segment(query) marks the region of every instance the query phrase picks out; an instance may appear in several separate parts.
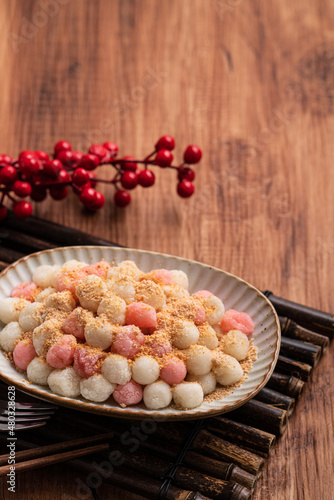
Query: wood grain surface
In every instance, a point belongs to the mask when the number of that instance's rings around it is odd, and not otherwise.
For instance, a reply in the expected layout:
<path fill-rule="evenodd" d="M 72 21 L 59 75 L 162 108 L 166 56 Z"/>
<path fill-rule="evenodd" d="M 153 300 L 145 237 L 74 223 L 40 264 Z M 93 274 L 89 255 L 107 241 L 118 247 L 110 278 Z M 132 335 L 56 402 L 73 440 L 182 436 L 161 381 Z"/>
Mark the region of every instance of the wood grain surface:
<path fill-rule="evenodd" d="M 180 161 L 186 144 L 199 144 L 203 150 L 203 159 L 196 169 L 196 195 L 187 201 L 176 195 L 176 179 L 173 171 L 157 171 L 155 187 L 147 190 L 139 188 L 134 191 L 132 204 L 125 209 L 114 208 L 111 187 L 101 186 L 108 202 L 100 212 L 90 216 L 83 212 L 77 198 L 71 196 L 64 202 L 46 201 L 34 207 L 35 215 L 132 247 L 160 251 L 198 260 L 225 269 L 242 277 L 261 289 L 271 289 L 278 295 L 333 313 L 334 141 L 334 3 L 330 0 L 118 0 L 0 0 L 1 127 L 0 152 L 15 156 L 23 149 L 44 149 L 51 152 L 57 140 L 68 139 L 76 150 L 86 150 L 90 144 L 110 140 L 119 144 L 121 153 L 141 157 L 150 152 L 157 139 L 166 132 L 176 137 L 175 158 Z M 332 344 L 312 376 L 283 437 L 275 447 L 254 493 L 254 500 L 334 500 L 334 436 L 333 348 Z M 44 500 L 93 498 L 80 489 L 78 478 L 65 465 L 17 475 L 16 494 L 9 493 L 3 480 L 0 496 L 5 499 Z M 137 496 L 103 484 L 98 490 L 100 498 L 139 500 Z M 103 174 L 108 177 L 108 168 L 104 166 Z"/>

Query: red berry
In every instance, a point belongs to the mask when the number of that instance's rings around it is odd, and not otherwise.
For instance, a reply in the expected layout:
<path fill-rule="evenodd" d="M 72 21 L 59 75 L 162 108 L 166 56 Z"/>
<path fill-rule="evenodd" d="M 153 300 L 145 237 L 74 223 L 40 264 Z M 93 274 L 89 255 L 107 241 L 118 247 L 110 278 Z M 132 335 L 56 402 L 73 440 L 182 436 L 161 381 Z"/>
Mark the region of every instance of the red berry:
<path fill-rule="evenodd" d="M 162 149 L 157 152 L 154 162 L 154 163 L 161 167 L 165 167 L 170 166 L 173 160 L 173 154 L 167 149 Z"/>
<path fill-rule="evenodd" d="M 99 157 L 94 154 L 87 154 L 83 155 L 79 164 L 79 166 L 87 170 L 94 170 L 100 164 L 100 160 Z"/>
<path fill-rule="evenodd" d="M 74 162 L 73 157 L 73 152 L 69 150 L 61 150 L 57 155 L 57 159 L 61 161 L 63 165 L 71 167 L 72 166 Z"/>
<path fill-rule="evenodd" d="M 29 195 L 30 195 L 32 190 L 31 185 L 27 182 L 25 182 L 18 180 L 16 181 L 15 181 L 12 187 L 13 192 L 18 196 L 22 198 L 24 198 Z"/>
<path fill-rule="evenodd" d="M 127 191 L 121 190 L 119 190 L 115 192 L 114 199 L 115 204 L 119 207 L 123 207 L 127 206 L 130 202 L 131 201 L 131 197 L 129 193 Z"/>
<path fill-rule="evenodd" d="M 62 200 L 66 198 L 68 193 L 68 190 L 66 186 L 59 186 L 55 185 L 50 188 L 50 194 L 53 199 L 58 201 Z"/>
<path fill-rule="evenodd" d="M 131 171 L 135 172 L 137 169 L 137 164 L 138 163 L 130 161 L 136 159 L 132 156 L 125 156 L 121 159 L 124 160 L 128 160 L 126 161 L 122 161 L 120 162 L 123 170 L 127 171 Z"/>
<path fill-rule="evenodd" d="M 107 149 L 112 157 L 116 157 L 117 154 L 119 150 L 118 145 L 112 142 L 105 142 L 103 145 L 103 147 Z"/>
<path fill-rule="evenodd" d="M 7 214 L 7 209 L 4 205 L 0 205 L 0 221 L 3 221 L 5 218 Z"/>
<path fill-rule="evenodd" d="M 43 172 L 50 177 L 55 179 L 58 177 L 59 173 L 63 168 L 63 166 L 60 160 L 58 159 L 53 159 L 55 160 L 48 161 L 44 164 L 43 168 Z"/>
<path fill-rule="evenodd" d="M 139 184 L 143 187 L 149 187 L 153 185 L 155 181 L 155 176 L 153 172 L 147 169 L 140 172 L 138 176 L 138 184 Z"/>
<path fill-rule="evenodd" d="M 7 165 L 0 170 L 0 183 L 7 185 L 9 185 L 16 181 L 18 177 L 17 169 L 10 165 Z"/>
<path fill-rule="evenodd" d="M 61 141 L 57 142 L 54 149 L 54 153 L 57 158 L 59 152 L 62 151 L 71 151 L 72 149 L 72 147 L 70 143 L 66 141 Z"/>
<path fill-rule="evenodd" d="M 13 212 L 16 217 L 22 219 L 29 217 L 32 213 L 33 208 L 31 204 L 26 201 L 17 201 L 19 202 L 14 202 L 13 207 Z"/>
<path fill-rule="evenodd" d="M 19 161 L 24 158 L 37 158 L 35 152 L 29 150 L 25 150 L 21 152 L 19 156 Z"/>
<path fill-rule="evenodd" d="M 103 146 L 99 144 L 93 144 L 89 149 L 89 153 L 92 154 L 96 155 L 100 160 L 101 162 L 108 154 L 108 153 L 107 149 Z"/>
<path fill-rule="evenodd" d="M 87 203 L 85 203 L 85 207 L 91 210 L 98 210 L 103 207 L 103 206 L 105 202 L 105 198 L 103 194 L 97 191 L 95 191 L 94 194 L 94 198 L 91 202 Z"/>
<path fill-rule="evenodd" d="M 92 203 L 94 203 L 96 190 L 89 186 L 82 189 L 82 190 L 79 196 L 80 201 L 86 206 L 88 206 Z"/>
<path fill-rule="evenodd" d="M 124 188 L 129 189 L 133 189 L 137 186 L 138 182 L 138 177 L 136 173 L 131 171 L 127 171 L 123 173 L 121 177 L 121 183 Z"/>
<path fill-rule="evenodd" d="M 12 163 L 13 159 L 8 155 L 5 154 L 1 155 L 0 156 L 0 166 L 4 166 L 9 164 Z"/>
<path fill-rule="evenodd" d="M 72 163 L 76 164 L 80 162 L 83 156 L 83 154 L 81 152 L 77 151 L 72 151 L 72 157 L 71 155 Z"/>
<path fill-rule="evenodd" d="M 88 174 L 90 179 L 90 183 L 92 187 L 95 187 L 97 183 L 95 179 L 96 179 L 97 176 L 96 175 L 93 171 L 88 171 Z"/>
<path fill-rule="evenodd" d="M 186 198 L 190 197 L 194 192 L 195 188 L 191 181 L 186 180 L 182 180 L 177 186 L 177 192 L 181 197 Z"/>
<path fill-rule="evenodd" d="M 202 152 L 201 150 L 198 146 L 194 145 L 189 145 L 186 149 L 184 153 L 184 162 L 190 164 L 194 164 L 199 162 L 202 156 Z"/>
<path fill-rule="evenodd" d="M 156 144 L 155 147 L 157 151 L 164 149 L 173 150 L 175 146 L 175 141 L 173 137 L 169 135 L 165 135 L 160 138 Z"/>
<path fill-rule="evenodd" d="M 72 182 L 77 186 L 82 186 L 88 182 L 89 182 L 90 178 L 88 171 L 83 168 L 78 167 L 75 170 L 72 174 Z"/>
<path fill-rule="evenodd" d="M 46 152 L 38 150 L 39 151 L 35 151 L 36 158 L 39 160 L 44 161 L 48 161 L 50 157 L 49 156 Z"/>
<path fill-rule="evenodd" d="M 64 169 L 61 169 L 58 174 L 57 181 L 60 183 L 69 183 L 71 180 L 70 174 Z"/>
<path fill-rule="evenodd" d="M 36 158 L 29 156 L 21 156 L 20 154 L 19 161 L 19 168 L 22 173 L 28 178 L 30 178 L 39 172 L 40 167 L 40 163 L 39 162 Z"/>
<path fill-rule="evenodd" d="M 40 202 L 44 200 L 45 199 L 47 195 L 47 191 L 45 187 L 41 186 L 33 186 L 32 189 L 30 196 L 31 199 L 36 202 Z"/>
<path fill-rule="evenodd" d="M 193 181 L 195 178 L 195 173 L 191 168 L 187 167 L 179 167 L 178 177 L 180 181 L 185 180 Z"/>

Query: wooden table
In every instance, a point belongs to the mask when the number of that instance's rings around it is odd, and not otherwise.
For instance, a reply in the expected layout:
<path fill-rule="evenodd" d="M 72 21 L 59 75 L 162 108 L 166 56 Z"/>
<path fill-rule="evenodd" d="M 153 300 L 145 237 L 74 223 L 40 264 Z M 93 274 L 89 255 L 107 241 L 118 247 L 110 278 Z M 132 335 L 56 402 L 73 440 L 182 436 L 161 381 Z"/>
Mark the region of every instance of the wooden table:
<path fill-rule="evenodd" d="M 119 145 L 121 153 L 144 157 L 162 134 L 172 134 L 176 139 L 175 161 L 180 163 L 185 145 L 198 144 L 203 150 L 203 159 L 196 169 L 196 194 L 190 200 L 181 200 L 176 193 L 175 171 L 156 171 L 156 186 L 147 190 L 139 188 L 134 191 L 131 205 L 125 209 L 114 208 L 112 186 L 100 186 L 107 199 L 104 209 L 93 215 L 86 215 L 74 194 L 62 203 L 50 200 L 34 205 L 34 215 L 80 229 L 130 247 L 160 251 L 194 259 L 217 266 L 241 276 L 261 289 L 271 288 L 278 295 L 327 311 L 333 311 L 334 223 L 333 133 L 334 129 L 334 4 L 329 0 L 282 0 L 278 2 L 262 0 L 122 0 L 117 1 L 97 0 L 0 0 L 1 38 L 0 46 L 1 76 L 1 152 L 14 156 L 24 149 L 52 151 L 54 143 L 61 139 L 69 140 L 76 150 L 86 151 L 90 144 L 112 140 Z M 254 500 L 333 500 L 334 427 L 333 410 L 334 348 L 332 344 L 314 374 L 291 419 L 288 430 L 275 449 L 255 490 Z M 19 475 L 15 497 L 26 500 L 83 499 L 73 475 L 64 465 Z M 137 496 L 103 485 L 98 491 L 100 498 L 136 500 Z M 1 498 L 13 498 L 3 481 Z M 100 177 L 110 177 L 109 167 L 102 167 Z"/>

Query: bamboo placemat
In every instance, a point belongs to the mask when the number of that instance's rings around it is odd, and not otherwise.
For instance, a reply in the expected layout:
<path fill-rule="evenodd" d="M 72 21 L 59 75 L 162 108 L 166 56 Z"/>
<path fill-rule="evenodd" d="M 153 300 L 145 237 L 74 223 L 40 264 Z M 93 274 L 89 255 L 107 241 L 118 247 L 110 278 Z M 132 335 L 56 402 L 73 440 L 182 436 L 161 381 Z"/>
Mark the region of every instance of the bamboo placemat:
<path fill-rule="evenodd" d="M 100 441 L 104 433 L 107 450 L 85 458 L 72 459 L 69 451 L 67 464 L 87 477 L 87 486 L 94 489 L 94 477 L 150 499 L 185 500 L 225 499 L 234 500 L 248 500 L 276 442 L 285 432 L 289 418 L 293 412 L 305 384 L 327 348 L 334 329 L 334 316 L 282 299 L 267 291 L 267 295 L 279 313 L 282 330 L 282 340 L 279 358 L 275 370 L 267 384 L 254 398 L 238 409 L 221 416 L 190 422 L 159 423 L 149 419 L 141 421 L 127 421 L 83 413 L 63 408 L 58 409 L 52 420 L 44 427 L 22 434 L 17 444 L 23 449 L 34 448 L 47 444 L 94 436 Z M 80 245 L 118 245 L 79 231 L 32 217 L 22 222 L 10 214 L 0 227 L 0 271 L 10 263 L 29 253 L 59 246 Z M 33 468 L 45 466 L 43 459 L 36 459 Z M 23 394 L 21 400 L 32 399 Z"/>

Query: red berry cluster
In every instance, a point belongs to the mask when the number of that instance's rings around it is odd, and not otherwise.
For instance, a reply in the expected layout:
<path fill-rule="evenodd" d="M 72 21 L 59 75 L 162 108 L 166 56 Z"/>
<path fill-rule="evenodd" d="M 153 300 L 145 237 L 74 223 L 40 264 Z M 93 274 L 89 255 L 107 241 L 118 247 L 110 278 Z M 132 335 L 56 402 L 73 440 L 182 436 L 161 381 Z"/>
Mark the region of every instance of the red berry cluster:
<path fill-rule="evenodd" d="M 26 218 L 32 214 L 32 205 L 23 199 L 29 197 L 36 202 L 41 202 L 49 195 L 55 200 L 64 200 L 68 194 L 68 186 L 72 189 L 86 208 L 93 211 L 100 209 L 105 204 L 105 198 L 103 194 L 95 189 L 97 183 L 109 183 L 115 187 L 114 201 L 117 206 L 124 207 L 130 203 L 132 197 L 128 191 L 135 188 L 139 185 L 145 188 L 152 186 L 155 181 L 155 175 L 150 168 L 154 166 L 176 169 L 178 178 L 177 192 L 180 196 L 186 198 L 191 196 L 194 192 L 193 182 L 196 173 L 188 165 L 198 163 L 202 156 L 201 150 L 195 145 L 188 146 L 184 152 L 183 163 L 177 166 L 172 166 L 173 158 L 172 151 L 176 145 L 173 137 L 166 135 L 157 140 L 154 151 L 142 160 L 137 160 L 131 156 L 118 157 L 118 147 L 115 143 L 107 142 L 102 145 L 96 143 L 90 147 L 87 154 L 72 150 L 71 144 L 66 141 L 60 141 L 56 143 L 52 158 L 45 151 L 22 151 L 16 160 L 7 155 L 0 155 L 0 221 L 6 217 L 7 209 L 3 202 L 7 198 L 13 202 L 13 212 L 19 218 Z M 100 165 L 111 164 L 114 168 L 114 176 L 110 180 L 98 178 L 94 172 Z"/>

